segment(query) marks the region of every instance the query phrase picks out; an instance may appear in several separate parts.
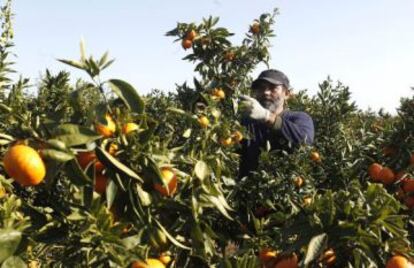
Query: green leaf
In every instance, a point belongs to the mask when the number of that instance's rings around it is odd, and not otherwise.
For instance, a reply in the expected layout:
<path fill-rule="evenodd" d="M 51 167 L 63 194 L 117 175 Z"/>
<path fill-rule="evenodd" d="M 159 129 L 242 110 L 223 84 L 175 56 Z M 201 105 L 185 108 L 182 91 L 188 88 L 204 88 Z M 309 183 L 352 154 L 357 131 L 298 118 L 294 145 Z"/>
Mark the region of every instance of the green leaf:
<path fill-rule="evenodd" d="M 81 61 L 84 62 L 86 58 L 86 54 L 85 43 L 83 39 L 83 37 L 80 42 L 80 51 Z"/>
<path fill-rule="evenodd" d="M 43 158 L 49 159 L 60 162 L 65 162 L 74 159 L 74 154 L 69 153 L 56 150 L 52 149 L 45 149 L 40 151 L 41 154 Z"/>
<path fill-rule="evenodd" d="M 107 207 L 110 208 L 111 208 L 116 196 L 118 190 L 118 186 L 116 184 L 113 180 L 109 180 L 109 182 L 107 186 L 106 191 Z"/>
<path fill-rule="evenodd" d="M 191 248 L 184 245 L 179 242 L 171 235 L 169 233 L 161 224 L 158 220 L 154 219 L 154 220 L 163 233 L 164 233 L 171 242 L 172 243 L 176 246 L 184 249 L 191 250 Z"/>
<path fill-rule="evenodd" d="M 196 163 L 194 170 L 196 176 L 202 181 L 210 174 L 210 171 L 208 166 L 204 161 L 200 160 Z"/>
<path fill-rule="evenodd" d="M 141 177 L 139 176 L 132 170 L 121 162 L 119 161 L 103 149 L 99 147 L 97 147 L 95 151 L 98 159 L 107 167 L 108 167 L 118 172 L 137 180 L 142 183 L 143 181 Z"/>
<path fill-rule="evenodd" d="M 0 229 L 0 263 L 14 254 L 21 240 L 22 236 L 21 232 L 16 230 L 6 229 Z"/>
<path fill-rule="evenodd" d="M 27 265 L 20 257 L 16 256 L 12 256 L 8 258 L 2 263 L 1 268 L 26 268 L 27 266 Z"/>
<path fill-rule="evenodd" d="M 58 140 L 66 144 L 67 147 L 81 145 L 94 141 L 102 137 L 96 133 L 88 128 L 73 124 L 64 124 L 59 126 L 51 132 L 53 133 L 54 139 Z"/>
<path fill-rule="evenodd" d="M 115 94 L 122 99 L 127 107 L 133 112 L 138 114 L 142 114 L 144 111 L 144 102 L 138 94 L 136 90 L 128 83 L 122 80 L 114 79 L 112 79 L 108 81 L 110 85 Z"/>
<path fill-rule="evenodd" d="M 188 129 L 183 133 L 182 137 L 187 138 L 189 138 L 191 135 L 192 129 L 190 128 Z"/>
<path fill-rule="evenodd" d="M 206 198 L 220 211 L 223 215 L 224 216 L 230 220 L 233 220 L 233 218 L 229 215 L 227 211 L 226 206 L 228 206 L 227 203 L 225 204 L 222 203 L 222 199 L 219 198 L 215 196 L 211 195 L 205 195 Z"/>
<path fill-rule="evenodd" d="M 59 61 L 66 64 L 79 69 L 83 70 L 85 69 L 85 65 L 83 63 L 76 61 L 70 60 L 58 59 L 58 61 Z"/>
<path fill-rule="evenodd" d="M 136 187 L 139 199 L 140 199 L 142 206 L 146 207 L 147 206 L 152 205 L 150 204 L 152 203 L 151 196 L 148 192 L 144 191 L 140 185 L 136 184 Z"/>
<path fill-rule="evenodd" d="M 328 237 L 326 233 L 322 233 L 322 234 L 317 235 L 312 238 L 309 243 L 304 263 L 305 266 L 309 264 L 314 260 L 318 258 L 323 252 L 323 251 L 326 246 Z"/>

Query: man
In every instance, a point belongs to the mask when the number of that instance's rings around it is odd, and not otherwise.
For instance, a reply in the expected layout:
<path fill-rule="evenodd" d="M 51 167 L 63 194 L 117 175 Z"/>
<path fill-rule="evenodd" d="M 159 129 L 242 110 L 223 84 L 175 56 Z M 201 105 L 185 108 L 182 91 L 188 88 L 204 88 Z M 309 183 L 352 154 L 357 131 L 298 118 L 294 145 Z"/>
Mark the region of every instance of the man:
<path fill-rule="evenodd" d="M 282 149 L 291 152 L 293 148 L 303 143 L 308 144 L 313 143 L 314 135 L 314 126 L 311 118 L 306 112 L 292 111 L 287 110 L 284 105 L 290 95 L 290 89 L 289 80 L 285 74 L 277 70 L 271 69 L 262 72 L 256 80 L 252 84 L 252 91 L 254 98 L 244 95 L 241 96 L 241 107 L 244 111 L 245 116 L 241 122 L 247 129 L 251 138 L 244 140 L 242 144 L 240 165 L 239 170 L 239 179 L 248 176 L 251 171 L 255 171 L 258 166 L 258 161 L 260 154 L 260 150 L 266 147 L 269 142 L 271 149 Z"/>

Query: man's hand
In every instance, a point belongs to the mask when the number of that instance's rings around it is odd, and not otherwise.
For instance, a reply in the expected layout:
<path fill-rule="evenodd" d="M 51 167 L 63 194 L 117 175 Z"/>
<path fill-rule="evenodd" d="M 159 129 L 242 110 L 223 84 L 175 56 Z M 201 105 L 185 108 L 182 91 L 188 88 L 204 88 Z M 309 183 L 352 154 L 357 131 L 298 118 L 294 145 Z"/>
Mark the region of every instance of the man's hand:
<path fill-rule="evenodd" d="M 241 101 L 240 105 L 242 110 L 246 113 L 246 115 L 252 119 L 259 121 L 265 122 L 269 122 L 271 114 L 269 110 L 265 108 L 255 99 L 246 95 L 241 95 L 240 97 Z"/>

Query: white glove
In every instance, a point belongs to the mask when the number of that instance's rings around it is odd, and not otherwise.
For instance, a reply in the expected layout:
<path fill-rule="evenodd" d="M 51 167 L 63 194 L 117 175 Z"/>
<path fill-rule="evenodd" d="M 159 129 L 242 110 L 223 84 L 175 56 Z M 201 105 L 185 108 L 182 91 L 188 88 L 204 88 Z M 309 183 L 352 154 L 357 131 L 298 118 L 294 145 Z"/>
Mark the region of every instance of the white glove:
<path fill-rule="evenodd" d="M 242 106 L 242 110 L 246 113 L 248 117 L 255 120 L 265 122 L 269 120 L 270 116 L 270 111 L 262 106 L 257 100 L 253 98 L 246 95 L 241 95 L 240 98 L 242 100 L 240 104 Z"/>

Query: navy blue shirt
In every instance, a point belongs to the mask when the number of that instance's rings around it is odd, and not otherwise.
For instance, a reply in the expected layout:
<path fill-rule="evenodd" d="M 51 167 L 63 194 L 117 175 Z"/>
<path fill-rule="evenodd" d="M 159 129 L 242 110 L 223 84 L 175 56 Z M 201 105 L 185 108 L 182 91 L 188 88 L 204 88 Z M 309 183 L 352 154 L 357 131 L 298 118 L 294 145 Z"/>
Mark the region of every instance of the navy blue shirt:
<path fill-rule="evenodd" d="M 272 150 L 277 149 L 281 149 L 290 152 L 301 144 L 312 144 L 314 139 L 314 127 L 312 119 L 307 113 L 303 112 L 285 110 L 276 120 L 274 126 L 269 126 L 257 121 L 248 118 L 244 118 L 241 123 L 247 130 L 250 136 L 242 141 L 241 157 L 239 169 L 239 178 L 249 175 L 250 172 L 256 170 L 258 166 L 258 161 L 261 149 L 266 148 L 266 144 L 269 143 Z"/>

